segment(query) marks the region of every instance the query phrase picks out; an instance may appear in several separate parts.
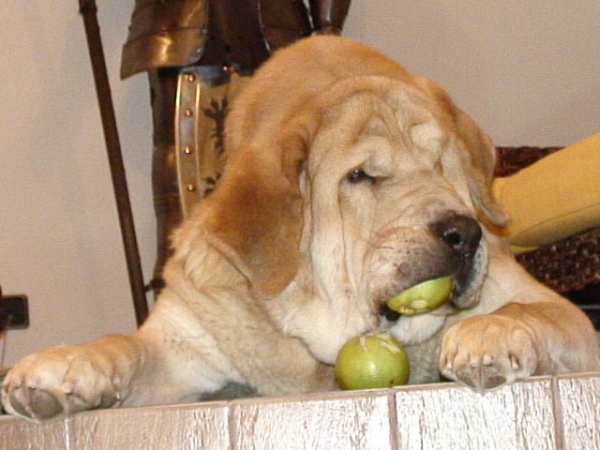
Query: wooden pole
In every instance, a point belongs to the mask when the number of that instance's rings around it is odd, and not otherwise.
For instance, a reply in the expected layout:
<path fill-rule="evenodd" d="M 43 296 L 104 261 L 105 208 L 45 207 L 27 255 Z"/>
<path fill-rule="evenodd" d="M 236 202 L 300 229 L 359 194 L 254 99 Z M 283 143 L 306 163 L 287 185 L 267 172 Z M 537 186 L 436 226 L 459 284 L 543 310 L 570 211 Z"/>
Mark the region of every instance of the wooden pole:
<path fill-rule="evenodd" d="M 148 307 L 133 218 L 118 132 L 105 60 L 97 17 L 97 7 L 94 0 L 79 0 L 79 11 L 83 17 L 100 112 L 116 201 L 132 294 L 137 325 L 141 325 L 148 315 Z"/>

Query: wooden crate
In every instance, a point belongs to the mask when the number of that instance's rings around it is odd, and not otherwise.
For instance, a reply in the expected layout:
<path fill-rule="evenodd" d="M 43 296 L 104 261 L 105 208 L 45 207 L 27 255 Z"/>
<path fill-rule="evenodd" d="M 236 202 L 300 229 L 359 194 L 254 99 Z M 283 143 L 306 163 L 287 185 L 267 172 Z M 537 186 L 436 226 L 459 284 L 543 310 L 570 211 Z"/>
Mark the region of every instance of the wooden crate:
<path fill-rule="evenodd" d="M 281 450 L 338 449 L 374 449 L 389 450 L 426 449 L 463 450 L 562 449 L 585 450 L 600 449 L 600 374 L 583 374 L 574 376 L 538 377 L 482 395 L 452 383 L 412 386 L 383 390 L 340 392 L 296 397 L 248 399 L 234 401 L 92 411 L 39 424 L 6 416 L 0 417 L 0 450 L 38 449 L 67 450 L 234 449 Z"/>

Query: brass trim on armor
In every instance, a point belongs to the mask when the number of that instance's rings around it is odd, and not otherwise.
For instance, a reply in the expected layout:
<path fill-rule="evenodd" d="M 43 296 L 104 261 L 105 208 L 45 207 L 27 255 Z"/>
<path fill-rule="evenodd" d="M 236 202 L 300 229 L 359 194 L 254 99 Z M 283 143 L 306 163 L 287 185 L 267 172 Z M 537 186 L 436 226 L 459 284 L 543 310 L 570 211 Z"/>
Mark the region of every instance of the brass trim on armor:
<path fill-rule="evenodd" d="M 184 220 L 188 217 L 192 206 L 198 201 L 198 192 L 203 191 L 202 187 L 196 188 L 201 185 L 198 152 L 193 150 L 196 148 L 198 111 L 201 92 L 201 85 L 198 81 L 198 77 L 193 73 L 193 67 L 179 74 L 176 98 L 175 142 L 176 154 L 176 162 L 181 210 Z"/>
<path fill-rule="evenodd" d="M 227 157 L 223 143 L 224 122 L 230 103 L 253 71 L 235 66 L 191 66 L 181 70 L 178 79 L 175 103 L 175 160 L 177 171 L 179 197 L 183 220 L 187 218 L 196 204 L 214 190 L 223 170 Z"/>

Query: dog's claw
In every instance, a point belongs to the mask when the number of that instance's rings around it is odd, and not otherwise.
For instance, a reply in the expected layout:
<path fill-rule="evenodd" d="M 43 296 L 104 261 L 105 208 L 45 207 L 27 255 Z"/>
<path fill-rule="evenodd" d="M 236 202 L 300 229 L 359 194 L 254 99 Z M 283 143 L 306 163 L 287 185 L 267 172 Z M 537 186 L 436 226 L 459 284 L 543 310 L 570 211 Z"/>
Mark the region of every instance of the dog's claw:
<path fill-rule="evenodd" d="M 482 392 L 500 387 L 508 382 L 507 378 L 497 373 L 493 367 L 482 365 L 481 366 L 470 368 L 472 370 L 462 370 L 457 375 L 458 381 L 472 388 L 478 392 Z"/>
<path fill-rule="evenodd" d="M 62 413 L 63 411 L 63 406 L 58 399 L 47 391 L 37 389 L 27 388 L 23 399 L 22 399 L 15 395 L 10 397 L 11 406 L 21 413 L 21 414 L 33 419 L 42 420 L 53 417 Z"/>

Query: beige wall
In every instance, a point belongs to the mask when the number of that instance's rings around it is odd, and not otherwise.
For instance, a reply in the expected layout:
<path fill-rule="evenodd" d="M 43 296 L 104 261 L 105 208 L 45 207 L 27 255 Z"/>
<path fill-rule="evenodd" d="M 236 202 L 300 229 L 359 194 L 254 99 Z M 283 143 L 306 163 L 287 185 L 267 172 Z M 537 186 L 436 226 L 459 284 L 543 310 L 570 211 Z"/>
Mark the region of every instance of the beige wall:
<path fill-rule="evenodd" d="M 42 346 L 85 341 L 109 332 L 131 332 L 135 327 L 111 185 L 82 26 L 75 0 L 64 2 L 2 0 L 0 4 L 0 43 L 0 139 L 2 151 L 0 170 L 0 281 L 6 293 L 27 293 L 30 299 L 31 328 L 9 333 L 6 364 Z M 597 132 L 600 124 L 600 4 L 595 0 L 426 0 L 355 0 L 346 29 L 346 35 L 380 47 L 414 72 L 431 77 L 446 86 L 460 104 L 488 130 L 499 144 L 563 145 Z M 118 79 L 119 49 L 125 37 L 133 0 L 98 0 L 105 50 L 110 74 L 145 272 L 148 278 L 154 258 L 154 222 L 150 189 L 150 123 L 146 78 L 142 75 L 123 82 Z"/>

